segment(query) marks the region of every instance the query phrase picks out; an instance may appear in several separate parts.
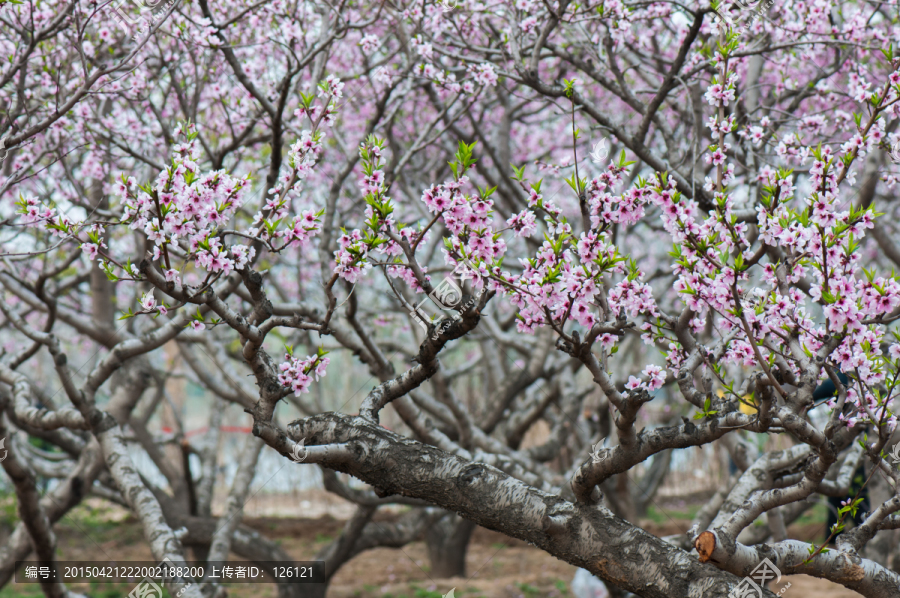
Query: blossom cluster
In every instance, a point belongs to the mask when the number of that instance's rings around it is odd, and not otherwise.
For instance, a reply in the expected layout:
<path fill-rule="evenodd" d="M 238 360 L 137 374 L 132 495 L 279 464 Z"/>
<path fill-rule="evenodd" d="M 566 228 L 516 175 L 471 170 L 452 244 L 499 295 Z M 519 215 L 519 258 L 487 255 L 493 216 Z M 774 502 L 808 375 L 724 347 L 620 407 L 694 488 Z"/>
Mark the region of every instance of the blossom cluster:
<path fill-rule="evenodd" d="M 675 243 L 675 290 L 684 296 L 684 303 L 696 314 L 690 324 L 695 333 L 716 313 L 722 334 L 733 331 L 736 337 L 727 345 L 722 362 L 751 367 L 780 355 L 790 356 L 799 345 L 809 356 L 838 339 L 836 348 L 828 355 L 827 366 L 850 375 L 853 382 L 846 394 L 850 410 L 841 413 L 839 419 L 849 426 L 861 421 L 897 423 L 884 398 L 871 389 L 885 382 L 887 362 L 881 353 L 884 330 L 877 320 L 900 306 L 900 284 L 893 278 L 880 277 L 859 268 L 859 242 L 873 225 L 873 209 L 857 208 L 838 199 L 841 181 L 854 182 L 848 164 L 885 138 L 883 125 L 875 118 L 839 147 L 841 156 L 831 147 L 804 147 L 796 137 L 779 146 L 783 155 L 789 145 L 796 161 L 810 162 L 808 196 L 798 199 L 791 172 L 762 168 L 758 178 L 762 191 L 760 205 L 756 206 L 759 250 L 753 251 L 747 237 L 748 225 L 736 217 L 733 198 L 727 187 L 733 176 L 733 165 L 725 163 L 730 147 L 723 139 L 735 128 L 731 117 L 721 124 L 717 116 L 710 118 L 709 127 L 720 141 L 711 147 L 706 161 L 717 166 L 717 182 L 707 181 L 707 191 L 715 190 L 716 209 L 701 220 L 697 203 L 680 195 L 671 178 L 659 177 L 649 199 L 661 210 L 663 226 Z M 723 107 L 733 100 L 734 71 L 726 71 L 727 57 L 734 44 L 720 46 L 718 80 L 727 80 L 726 87 L 713 80 L 705 96 L 711 105 Z M 762 280 L 753 288 L 750 268 L 761 258 L 766 247 L 783 253 L 786 258 L 761 265 Z M 678 367 L 685 355 L 679 344 L 672 338 L 668 358 L 669 367 Z M 796 355 L 781 362 L 796 376 L 802 375 Z M 810 303 L 818 303 L 824 316 L 823 322 L 815 321 Z M 761 122 L 754 135 L 758 141 L 769 122 Z M 808 283 L 807 297 L 794 285 L 802 281 Z M 648 332 L 654 327 L 647 322 L 642 328 Z M 653 334 L 645 334 L 645 340 L 653 340 Z"/>
<path fill-rule="evenodd" d="M 448 244 L 458 254 L 492 262 L 506 254 L 506 244 L 504 240 L 496 235 L 493 226 L 493 202 L 490 198 L 490 194 L 465 195 L 460 189 L 469 181 L 465 175 L 456 180 L 443 183 L 425 190 L 422 196 L 422 200 L 431 213 L 440 214 L 451 235 Z M 527 226 L 528 217 L 524 215 L 523 228 Z"/>
<path fill-rule="evenodd" d="M 401 254 L 402 250 L 389 236 L 399 235 L 393 215 L 393 201 L 386 195 L 385 178 L 382 168 L 382 152 L 383 142 L 375 137 L 371 137 L 361 144 L 359 151 L 363 164 L 364 175 L 358 184 L 364 196 L 367 206 L 365 211 L 367 228 L 365 232 L 358 228 L 349 232 L 344 231 L 338 239 L 338 249 L 334 252 L 336 265 L 333 272 L 353 285 L 372 268 L 368 258 L 369 252 L 383 245 L 382 252 L 391 256 Z M 405 231 L 408 236 L 411 231 Z"/>
<path fill-rule="evenodd" d="M 289 388 L 298 396 L 303 393 L 308 393 L 313 380 L 317 381 L 326 375 L 326 369 L 330 362 L 330 358 L 324 356 L 325 352 L 320 350 L 317 354 L 301 359 L 294 356 L 290 350 L 284 356 L 285 361 L 281 363 L 279 367 L 278 382 L 283 386 Z"/>
<path fill-rule="evenodd" d="M 620 195 L 611 194 L 606 190 L 616 187 L 622 182 L 625 168 L 621 166 L 611 165 L 608 169 L 599 176 L 591 180 L 587 187 L 587 194 L 591 217 L 591 226 L 596 229 L 615 223 L 620 223 L 624 225 L 632 225 L 644 218 L 644 211 L 643 204 L 647 202 L 648 191 L 634 186 Z"/>
<path fill-rule="evenodd" d="M 335 124 L 337 113 L 337 103 L 343 96 L 343 88 L 345 84 L 337 77 L 330 74 L 326 79 L 319 84 L 319 97 L 323 99 L 322 103 L 316 104 L 312 101 L 313 97 L 302 94 L 303 104 L 293 113 L 297 119 L 308 118 L 313 124 L 314 131 L 321 122 L 330 128 Z"/>
<path fill-rule="evenodd" d="M 182 125 L 176 135 L 182 140 L 173 147 L 173 165 L 160 172 L 153 185 L 139 186 L 133 177 L 123 177 L 114 185 L 113 193 L 120 198 L 123 210 L 121 222 L 134 230 L 141 230 L 154 245 L 154 259 L 157 260 L 172 247 L 193 255 L 195 263 L 204 270 L 226 274 L 236 268 L 241 269 L 247 258 L 244 247 L 230 252 L 216 235 L 217 230 L 232 220 L 237 210 L 242 206 L 250 177 L 236 178 L 221 170 L 202 174 L 196 161 L 199 157 L 199 149 L 193 125 Z"/>
<path fill-rule="evenodd" d="M 58 214 L 57 209 L 46 205 L 37 198 L 32 195 L 21 196 L 18 206 L 20 212 L 23 216 L 23 222 L 26 224 L 32 224 L 41 222 L 52 223 Z M 69 227 L 72 223 L 64 214 L 60 214 L 58 224 L 64 227 Z M 57 234 L 62 235 L 63 233 L 56 229 Z"/>
<path fill-rule="evenodd" d="M 516 236 L 528 236 L 537 231 L 536 212 L 542 212 L 549 234 L 532 259 L 519 259 L 523 272 L 517 276 L 496 266 L 507 251 L 506 243 L 494 231 L 489 219 L 492 202 L 486 193 L 471 197 L 464 194 L 460 189 L 468 180 L 462 175 L 457 180 L 427 188 L 421 199 L 431 213 L 440 214 L 450 234 L 446 240 L 445 259 L 452 266 L 462 255 L 476 263 L 473 285 L 478 290 L 488 279 L 488 287 L 506 296 L 517 309 L 517 330 L 530 333 L 542 326 L 573 320 L 588 329 L 600 321 L 597 306 L 606 273 L 627 274 L 626 279 L 614 285 L 609 297 L 610 307 L 615 311 L 635 315 L 639 313 L 658 314 L 650 287 L 640 281 L 640 272 L 635 268 L 628 268 L 605 232 L 588 231 L 576 238 L 558 206 L 542 197 L 540 181 L 529 188 L 528 208 L 511 216 L 506 223 Z M 643 215 L 643 190 L 635 188 L 617 197 L 603 190 L 621 183 L 624 166 L 610 165 L 609 169 L 590 183 L 586 189 L 594 227 L 604 229 L 612 223 L 633 224 Z"/>
<path fill-rule="evenodd" d="M 649 391 L 653 391 L 657 390 L 663 386 L 666 380 L 667 375 L 665 370 L 658 366 L 650 364 L 641 373 L 649 379 L 646 382 L 634 376 L 629 376 L 629 380 L 625 383 L 625 388 L 629 391 L 641 388 Z"/>
<path fill-rule="evenodd" d="M 174 133 L 171 165 L 162 170 L 151 183 L 140 186 L 135 178 L 123 175 L 109 190 L 120 202 L 113 208 L 119 215 L 117 224 L 142 232 L 151 243 L 152 261 L 159 263 L 167 281 L 180 283 L 181 273 L 189 263 L 209 275 L 227 275 L 234 270 L 242 270 L 254 261 L 257 251 L 255 244 L 228 244 L 228 238 L 241 237 L 261 241 L 273 252 L 304 245 L 321 230 L 322 211 L 307 208 L 301 194 L 303 181 L 312 173 L 322 149 L 322 135 L 317 129 L 322 123 L 333 125 L 337 103 L 342 96 L 343 82 L 330 75 L 319 85 L 321 102 L 306 94 L 297 115 L 307 117 L 312 125 L 311 130 L 304 130 L 288 152 L 287 168 L 280 173 L 261 211 L 257 213 L 249 228 L 240 228 L 241 210 L 250 187 L 250 176 L 236 177 L 223 170 L 203 171 L 199 165 L 201 149 L 195 125 L 182 122 Z M 57 236 L 75 238 L 90 261 L 99 260 L 110 279 L 118 280 L 113 264 L 125 271 L 125 276 L 138 279 L 140 274 L 130 259 L 119 261 L 109 250 L 106 231 L 110 224 L 84 221 L 71 218 L 53 206 L 47 206 L 34 197 L 22 195 L 18 207 L 25 224 L 42 227 Z M 169 308 L 155 300 L 152 291 L 141 297 L 141 313 L 167 314 Z M 137 315 L 127 310 L 126 317 Z M 190 325 L 203 326 L 197 320 Z"/>

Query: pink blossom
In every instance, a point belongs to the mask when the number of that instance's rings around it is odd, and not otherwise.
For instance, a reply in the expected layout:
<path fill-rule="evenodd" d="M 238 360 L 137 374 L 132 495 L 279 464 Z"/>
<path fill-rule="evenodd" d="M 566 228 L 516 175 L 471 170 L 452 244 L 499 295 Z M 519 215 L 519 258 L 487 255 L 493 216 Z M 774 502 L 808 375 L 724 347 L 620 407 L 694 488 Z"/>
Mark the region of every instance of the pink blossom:
<path fill-rule="evenodd" d="M 155 289 L 151 289 L 150 291 L 143 295 L 140 301 L 141 306 L 144 311 L 149 311 L 153 310 L 156 306 L 156 301 L 153 295 Z"/>

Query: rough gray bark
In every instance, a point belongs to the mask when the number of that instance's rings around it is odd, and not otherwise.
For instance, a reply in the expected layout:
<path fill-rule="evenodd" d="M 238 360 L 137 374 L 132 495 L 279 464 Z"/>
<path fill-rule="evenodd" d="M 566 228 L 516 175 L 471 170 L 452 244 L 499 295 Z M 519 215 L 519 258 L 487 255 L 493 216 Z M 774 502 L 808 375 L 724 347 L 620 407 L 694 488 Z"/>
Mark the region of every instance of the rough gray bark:
<path fill-rule="evenodd" d="M 36 477 L 24 461 L 17 456 L 17 448 L 9 437 L 9 431 L 0 414 L 0 436 L 7 439 L 7 453 L 2 463 L 2 467 L 14 484 L 17 501 L 18 514 L 28 534 L 32 548 L 38 560 L 50 563 L 54 567 L 56 562 L 56 536 L 53 531 L 51 522 L 40 502 L 40 495 L 36 486 Z M 40 580 L 41 587 L 48 598 L 67 598 L 80 595 L 69 592 L 59 579 Z M 7 405 L 0 402 L 0 410 Z"/>
<path fill-rule="evenodd" d="M 202 466 L 201 477 L 197 490 L 197 516 L 206 517 L 211 516 L 211 508 L 216 477 L 216 471 L 223 411 L 221 408 L 213 408 L 210 413 L 208 432 L 200 452 L 201 468 Z"/>
<path fill-rule="evenodd" d="M 430 574 L 437 578 L 460 577 L 466 577 L 466 558 L 469 542 L 476 527 L 475 523 L 451 513 L 427 529 L 425 536 L 425 540 L 431 568 Z"/>
<path fill-rule="evenodd" d="M 91 372 L 84 387 L 77 388 L 67 362 L 67 357 L 60 349 L 59 343 L 55 336 L 28 328 L 28 335 L 45 345 L 53 357 L 56 370 L 67 396 L 81 413 L 85 421 L 90 423 L 91 431 L 98 442 L 101 453 L 119 490 L 140 521 L 154 556 L 160 562 L 168 559 L 177 564 L 184 562 L 179 541 L 171 529 L 166 524 L 157 501 L 151 492 L 145 487 L 128 454 L 121 428 L 112 415 L 97 408 L 92 399 L 97 388 L 109 378 L 121 364 L 121 359 L 142 354 L 149 347 L 158 347 L 174 335 L 183 324 L 179 317 L 173 322 L 142 338 L 126 340 L 115 347 Z M 141 376 L 129 376 L 125 375 L 122 387 L 130 400 L 135 404 L 146 387 Z M 167 584 L 171 591 L 190 598 L 201 598 L 198 588 L 184 584 L 182 580 L 170 580 Z M 118 407 L 129 401 L 118 401 Z M 135 364 L 129 364 L 136 370 Z"/>
<path fill-rule="evenodd" d="M 231 548 L 238 556 L 257 563 L 270 574 L 274 574 L 269 563 L 277 561 L 292 561 L 292 557 L 275 542 L 245 526 L 239 525 L 233 535 Z M 219 519 L 189 516 L 176 507 L 163 503 L 167 521 L 172 528 L 184 528 L 187 532 L 181 539 L 185 546 L 208 552 Z M 300 584 L 278 584 L 277 589 L 279 598 L 303 598 L 307 588 Z"/>
<path fill-rule="evenodd" d="M 97 328 L 100 333 L 110 336 L 115 334 L 115 325 L 114 321 L 115 311 L 115 287 L 100 267 L 100 263 L 92 263 L 90 271 L 90 284 L 92 312 L 91 317 L 93 325 Z M 90 201 L 92 206 L 96 209 L 108 211 L 110 206 L 109 197 L 103 191 L 103 181 L 92 181 L 89 186 Z M 107 115 L 112 107 L 112 102 L 105 98 L 101 103 L 100 111 Z M 109 241 L 108 232 L 104 237 L 104 241 Z M 108 145 L 104 153 L 108 156 Z"/>
<path fill-rule="evenodd" d="M 700 563 L 686 553 L 618 518 L 603 507 L 574 504 L 528 486 L 491 466 L 469 462 L 447 454 L 439 449 L 404 438 L 377 426 L 363 418 L 331 413 L 296 421 L 288 427 L 292 438 L 305 438 L 314 444 L 337 443 L 350 445 L 350 458 L 324 456 L 315 460 L 324 466 L 351 474 L 374 486 L 380 495 L 400 494 L 424 499 L 459 514 L 477 524 L 526 541 L 573 565 L 587 569 L 602 579 L 647 598 L 668 598 L 675 596 L 725 595 L 739 583 L 740 579 L 711 565 Z M 767 598 L 775 595 L 766 591 Z"/>
<path fill-rule="evenodd" d="M 459 317 L 440 319 L 420 344 L 374 333 L 367 318 L 415 290 L 403 287 L 384 303 L 367 306 L 366 287 L 341 283 L 331 267 L 340 227 L 357 224 L 344 202 L 360 163 L 355 139 L 339 132 L 329 166 L 318 255 L 321 280 L 302 286 L 305 270 L 260 235 L 249 235 L 257 256 L 240 272 L 213 274 L 197 286 L 168 281 L 158 258 L 146 233 L 134 230 L 134 254 L 112 257 L 139 263 L 137 294 L 149 287 L 179 306 L 161 320 L 143 315 L 115 331 L 113 287 L 95 264 L 81 261 L 80 237 L 72 233 L 44 252 L 46 229 L 20 228 L 37 250 L 31 255 L 3 255 L 0 284 L 20 301 L 0 304 L 6 319 L 0 326 L 24 346 L 0 357 L 0 393 L 11 425 L 49 440 L 77 459 L 76 470 L 51 495 L 62 507 L 39 501 L 0 554 L 0 585 L 8 580 L 10 561 L 30 551 L 29 536 L 50 544 L 53 523 L 90 491 L 127 506 L 138 515 L 155 557 L 181 554 L 171 509 L 210 516 L 215 453 L 204 448 L 204 472 L 195 509 L 189 468 L 169 462 L 145 426 L 158 404 L 135 416 L 131 414 L 153 374 L 151 353 L 176 338 L 194 379 L 221 400 L 239 404 L 253 417 L 254 434 L 286 457 L 296 446 L 274 419 L 278 403 L 292 392 L 277 381 L 274 330 L 351 354 L 375 376 L 378 384 L 359 405 L 360 418 L 319 415 L 294 425 L 307 443 L 309 462 L 329 467 L 325 487 L 358 505 L 358 512 L 328 554 L 330 571 L 375 542 L 405 542 L 438 510 L 418 508 L 433 503 L 462 513 L 461 529 L 482 521 L 646 595 L 717 595 L 765 554 L 786 571 L 804 571 L 880 598 L 897 578 L 884 569 L 900 526 L 900 474 L 883 456 L 896 441 L 881 423 L 847 428 L 837 414 L 879 419 L 868 404 L 848 409 L 848 391 L 837 381 L 834 351 L 849 333 L 827 324 L 814 354 L 800 340 L 807 321 L 770 333 L 747 319 L 754 289 L 739 279 L 707 320 L 684 302 L 659 295 L 659 349 L 671 342 L 680 365 L 669 370 L 666 385 L 680 391 L 690 412 L 712 401 L 712 414 L 673 425 L 639 430 L 650 393 L 625 391 L 624 379 L 640 371 L 639 323 L 609 307 L 617 274 L 600 275 L 596 326 L 574 330 L 551 314 L 534 336 L 513 333 L 517 312 L 496 317 L 487 312 L 493 290 Z M 282 168 L 289 137 L 297 132 L 288 109 L 298 92 L 327 75 L 339 40 L 373 23 L 386 38 L 377 59 L 347 73 L 372 87 L 366 123 L 352 133 L 387 135 L 386 194 L 414 197 L 447 174 L 445 148 L 459 141 L 479 143 L 472 179 L 497 189 L 496 214 L 503 220 L 528 205 L 529 188 L 509 177 L 520 129 L 571 102 L 573 129 L 578 118 L 630 150 L 640 165 L 625 176 L 628 185 L 667 176 L 700 218 L 719 212 L 703 182 L 703 146 L 725 140 L 705 132 L 703 87 L 715 68 L 695 51 L 715 39 L 707 34 L 711 9 L 671 5 L 687 18 L 674 53 L 663 60 L 619 43 L 607 26 L 608 12 L 586 20 L 568 18 L 584 8 L 571 1 L 533 3 L 541 17 L 532 32 L 484 14 L 461 30 L 411 30 L 384 7 L 351 23 L 343 5 L 325 11 L 310 47 L 283 55 L 286 66 L 278 81 L 260 81 L 232 30 L 258 7 L 234 17 L 202 0 L 177 8 L 204 17 L 217 40 L 198 64 L 223 67 L 248 109 L 237 129 L 203 113 L 204 86 L 151 59 L 142 64 L 144 79 L 162 82 L 140 112 L 129 110 L 144 101 L 109 91 L 93 95 L 99 77 L 124 72 L 147 39 L 112 64 L 58 65 L 57 84 L 70 92 L 63 105 L 32 79 L 35 46 L 51 45 L 55 36 L 81 49 L 74 2 L 36 27 L 18 25 L 12 56 L 0 74 L 0 88 L 16 96 L 0 125 L 0 137 L 16 158 L 26 152 L 22 145 L 81 108 L 122 109 L 130 125 L 159 127 L 161 137 L 128 145 L 107 122 L 79 115 L 106 162 L 148 182 L 170 161 L 172 115 L 210 124 L 200 135 L 202 170 L 228 168 L 268 144 L 263 190 L 298 177 Z M 742 128 L 761 114 L 775 118 L 760 152 L 741 140 L 728 151 L 748 192 L 731 222 L 751 223 L 746 247 L 729 246 L 724 262 L 742 252 L 749 269 L 767 257 L 781 297 L 816 289 L 813 273 L 789 281 L 785 266 L 811 260 L 810 254 L 762 241 L 756 211 L 765 186 L 754 180 L 773 142 L 806 115 L 792 113 L 854 56 L 855 48 L 834 47 L 834 64 L 797 74 L 799 86 L 768 92 L 766 64 L 779 64 L 781 48 L 755 45 L 738 52 L 745 65 L 730 112 Z M 633 521 L 664 477 L 670 451 L 715 442 L 724 444 L 742 473 L 712 498 L 674 549 L 598 507 L 603 486 L 615 511 Z M 873 505 L 859 526 L 838 536 L 836 549 L 800 566 L 806 544 L 785 541 L 787 527 L 817 495 L 844 495 L 860 458 L 877 474 L 870 487 Z M 455 77 L 470 64 L 490 65 L 500 79 L 477 90 L 477 109 L 459 108 L 461 98 L 419 75 L 412 39 L 430 44 Z M 122 213 L 96 180 L 80 180 L 78 156 L 45 146 L 76 191 L 70 199 L 90 214 L 85 225 L 106 225 L 105 239 Z M 251 479 L 255 459 L 246 454 L 221 530 L 203 530 L 214 555 L 276 553 L 268 544 L 253 552 L 244 528 L 230 523 Z M 753 396 L 759 412 L 746 416 L 731 396 L 717 398 L 715 367 L 735 342 L 747 342 L 758 364 L 737 394 Z M 394 268 L 407 268 L 427 295 L 436 288 L 423 275 L 441 273 L 440 240 L 429 249 L 388 233 L 398 248 Z M 620 248 L 657 237 L 656 222 L 629 227 L 591 224 L 585 198 L 577 190 L 582 232 L 607 232 Z M 884 140 L 867 149 L 857 205 L 895 199 L 877 190 L 887 165 Z M 52 462 L 22 451 L 8 469 L 21 495 L 33 498 L 32 469 L 58 478 L 71 460 Z M 92 340 L 105 350 L 83 380 L 72 373 L 55 334 Z M 142 480 L 127 457 L 128 421 L 142 447 L 169 481 L 174 497 Z M 70 405 L 58 407 L 29 369 L 47 347 Z M 823 430 L 810 423 L 814 389 L 826 375 L 835 384 L 837 407 Z M 416 516 L 380 535 L 370 519 L 375 508 L 390 501 L 415 506 Z M 794 447 L 759 455 L 734 430 L 784 436 Z M 871 261 L 900 263 L 890 223 L 878 222 L 870 233 L 881 252 Z M 551 425 L 551 438 L 541 446 L 518 450 L 526 431 L 538 419 Z M 581 419 L 582 398 L 593 389 L 602 395 L 603 412 L 594 426 Z M 390 404 L 413 438 L 384 433 L 376 425 Z M 482 377 L 487 393 L 480 404 L 452 381 L 454 377 Z M 479 346 L 480 354 L 442 372 L 454 345 Z M 376 90 L 370 65 L 395 62 L 392 80 Z M 251 369 L 257 389 L 233 380 L 226 367 L 240 362 Z M 333 474 L 344 470 L 369 482 L 380 492 L 350 488 Z M 541 147 L 527 158 L 552 169 L 557 148 Z M 202 332 L 185 330 L 187 308 L 209 318 Z M 646 480 L 631 485 L 628 472 L 653 457 Z M 321 412 L 321 401 L 290 397 L 303 414 Z M 595 91 L 564 87 L 559 78 L 573 72 Z M 619 358 L 596 341 L 601 334 L 621 338 Z M 428 216 L 427 229 L 448 241 L 446 222 Z M 518 258 L 539 251 L 540 238 L 509 240 L 527 248 Z M 216 238 L 228 244 L 247 235 L 219 227 Z M 208 347 L 218 369 L 206 369 L 198 348 Z M 896 312 L 863 323 L 878 328 L 896 320 Z M 880 110 L 873 103 L 868 124 L 846 132 L 870 131 Z M 410 139 L 395 133 L 405 118 L 415 125 Z M 692 547 L 724 573 L 698 563 L 688 552 Z M 489 32 L 487 44 L 470 44 L 480 26 Z M 649 278 L 668 281 L 673 272 L 666 264 Z M 244 209 L 272 215 L 264 199 Z M 696 238 L 684 238 L 682 247 L 701 255 Z M 296 276 L 296 290 L 279 280 L 284 271 Z M 587 458 L 590 445 L 606 441 L 597 458 Z M 3 183 L 2 193 L 25 180 L 16 176 Z M 834 13 L 831 24 L 840 32 L 845 15 Z M 595 386 L 580 387 L 583 366 Z M 177 263 L 186 249 L 167 244 Z M 176 55 L 158 38 L 161 57 Z M 521 269 L 511 252 L 504 268 Z M 157 97 L 177 108 L 163 113 Z M 863 433 L 871 444 L 855 448 Z M 77 103 L 100 96 L 102 104 Z M 66 81 L 67 67 L 80 72 Z M 722 167 L 715 175 L 722 192 Z"/>
<path fill-rule="evenodd" d="M 884 530 L 879 533 L 866 545 L 862 553 L 867 559 L 883 564 L 896 572 L 900 572 L 897 560 L 900 555 L 900 529 Z M 891 500 L 895 495 L 895 489 L 890 486 L 885 477 L 876 474 L 871 480 L 867 487 L 868 489 L 870 505 L 882 505 Z"/>
<path fill-rule="evenodd" d="M 213 536 L 207 560 L 212 561 L 224 561 L 228 559 L 233 534 L 241 520 L 243 508 L 247 500 L 247 496 L 256 471 L 257 462 L 261 451 L 265 444 L 255 436 L 247 436 L 240 458 L 238 469 L 227 500 L 225 510 L 219 521 L 219 526 Z M 216 582 L 206 581 L 201 586 L 201 590 L 206 595 L 212 595 L 215 591 Z"/>

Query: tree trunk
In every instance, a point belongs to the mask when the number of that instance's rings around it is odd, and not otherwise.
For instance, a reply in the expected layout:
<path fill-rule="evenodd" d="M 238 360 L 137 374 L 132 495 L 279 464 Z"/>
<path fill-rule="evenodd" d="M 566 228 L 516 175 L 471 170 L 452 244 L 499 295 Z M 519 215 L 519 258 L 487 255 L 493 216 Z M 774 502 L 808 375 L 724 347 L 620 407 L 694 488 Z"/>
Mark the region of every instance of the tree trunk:
<path fill-rule="evenodd" d="M 397 494 L 419 498 L 460 514 L 482 526 L 530 543 L 571 564 L 586 569 L 599 578 L 647 598 L 696 597 L 724 597 L 742 581 L 740 577 L 698 560 L 682 550 L 613 515 L 609 510 L 595 505 L 575 504 L 532 487 L 490 465 L 470 462 L 431 446 L 404 438 L 362 417 L 330 412 L 291 422 L 288 429 L 291 439 L 305 438 L 313 446 L 324 444 L 347 444 L 354 457 L 348 457 L 335 451 L 320 460 L 320 465 L 352 475 L 373 486 L 378 496 L 385 497 Z M 776 598 L 774 593 L 763 589 L 763 597 Z M 257 420 L 253 433 L 261 435 L 261 426 Z M 740 569 L 742 577 L 751 571 Z"/>
<path fill-rule="evenodd" d="M 662 484 L 669 470 L 672 451 L 666 450 L 654 456 L 651 464 L 647 471 L 638 483 L 634 484 L 631 491 L 633 503 L 635 507 L 635 513 L 638 518 L 643 518 L 647 516 L 649 506 L 653 501 L 656 494 L 659 488 Z"/>
<path fill-rule="evenodd" d="M 865 547 L 863 551 L 864 556 L 896 571 L 897 541 L 900 536 L 900 530 L 883 530 L 876 535 Z M 884 477 L 880 475 L 873 475 L 867 487 L 869 508 L 866 510 L 871 510 L 873 505 L 880 505 L 891 498 L 894 493 L 893 489 L 889 486 Z M 871 464 L 865 463 L 865 474 L 867 479 L 871 473 Z M 847 496 L 853 496 L 852 488 Z"/>
<path fill-rule="evenodd" d="M 426 530 L 425 539 L 431 566 L 430 575 L 435 578 L 465 577 L 466 573 L 465 561 L 468 545 L 476 524 L 451 513 Z"/>

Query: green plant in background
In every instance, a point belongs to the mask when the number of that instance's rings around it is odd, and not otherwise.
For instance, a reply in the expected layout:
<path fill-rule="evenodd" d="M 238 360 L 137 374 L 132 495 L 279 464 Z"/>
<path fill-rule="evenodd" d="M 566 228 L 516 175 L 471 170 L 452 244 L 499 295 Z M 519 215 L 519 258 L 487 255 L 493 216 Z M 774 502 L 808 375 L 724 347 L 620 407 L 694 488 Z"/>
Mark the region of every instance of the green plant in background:
<path fill-rule="evenodd" d="M 33 446 L 47 452 L 51 452 L 62 453 L 62 450 L 58 448 L 54 445 L 45 439 L 32 436 L 28 436 L 28 442 Z"/>
<path fill-rule="evenodd" d="M 662 511 L 654 505 L 649 505 L 647 513 L 647 518 L 651 520 L 654 524 L 661 525 L 673 520 L 692 520 L 701 507 L 701 505 L 688 505 L 685 510 L 681 511 L 675 510 L 668 510 Z"/>
<path fill-rule="evenodd" d="M 19 521 L 17 511 L 17 498 L 14 492 L 4 493 L 0 499 L 0 524 L 10 529 Z"/>
<path fill-rule="evenodd" d="M 413 586 L 414 590 L 414 598 L 443 598 L 444 594 L 435 590 L 428 590 L 417 586 Z"/>
<path fill-rule="evenodd" d="M 808 524 L 824 525 L 827 521 L 828 509 L 826 501 L 819 501 L 817 504 L 808 510 L 800 517 L 796 520 L 796 525 L 810 525 Z"/>
<path fill-rule="evenodd" d="M 22 584 L 16 590 L 14 595 L 7 585 L 7 589 L 0 591 L 0 596 L 15 596 L 15 598 L 42 598 L 44 595 L 39 584 L 33 584 L 35 588 L 31 588 L 31 584 L 27 585 Z"/>

